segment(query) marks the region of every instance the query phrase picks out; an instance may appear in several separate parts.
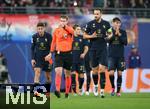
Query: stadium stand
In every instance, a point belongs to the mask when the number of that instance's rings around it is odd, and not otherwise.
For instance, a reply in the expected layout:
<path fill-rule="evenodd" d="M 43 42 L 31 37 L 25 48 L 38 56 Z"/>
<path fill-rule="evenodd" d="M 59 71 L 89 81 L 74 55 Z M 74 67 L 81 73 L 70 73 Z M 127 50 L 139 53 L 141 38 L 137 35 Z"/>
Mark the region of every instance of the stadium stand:
<path fill-rule="evenodd" d="M 79 15 L 82 14 L 86 14 L 90 13 L 93 9 L 97 7 L 101 7 L 103 9 L 103 13 L 106 14 L 111 14 L 130 15 L 140 18 L 150 18 L 150 4 L 149 0 L 76 0 L 72 1 L 68 0 L 29 0 L 1 0 L 0 3 L 0 13 L 15 14 L 21 14 L 25 13 L 30 14 L 75 14 Z M 82 8 L 83 7 L 85 8 Z"/>

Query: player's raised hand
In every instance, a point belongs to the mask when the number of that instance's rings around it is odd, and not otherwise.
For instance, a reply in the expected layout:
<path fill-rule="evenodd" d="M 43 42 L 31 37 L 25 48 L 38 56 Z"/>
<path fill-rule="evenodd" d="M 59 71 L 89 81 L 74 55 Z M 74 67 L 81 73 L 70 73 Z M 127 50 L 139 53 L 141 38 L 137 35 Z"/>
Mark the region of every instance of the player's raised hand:
<path fill-rule="evenodd" d="M 93 38 L 97 38 L 97 35 L 96 30 L 92 35 Z"/>
<path fill-rule="evenodd" d="M 112 38 L 113 34 L 113 33 L 108 34 L 108 33 L 105 34 L 107 35 L 106 39 L 108 39 L 108 40 Z"/>
<path fill-rule="evenodd" d="M 60 28 L 64 28 L 65 25 L 64 24 L 60 24 L 59 26 Z"/>
<path fill-rule="evenodd" d="M 46 57 L 45 55 L 45 61 L 49 61 L 50 60 L 52 56 L 50 52 Z"/>
<path fill-rule="evenodd" d="M 115 35 L 120 36 L 121 34 L 118 26 L 116 29 Z"/>
<path fill-rule="evenodd" d="M 36 62 L 33 58 L 31 61 L 32 67 L 35 67 Z"/>

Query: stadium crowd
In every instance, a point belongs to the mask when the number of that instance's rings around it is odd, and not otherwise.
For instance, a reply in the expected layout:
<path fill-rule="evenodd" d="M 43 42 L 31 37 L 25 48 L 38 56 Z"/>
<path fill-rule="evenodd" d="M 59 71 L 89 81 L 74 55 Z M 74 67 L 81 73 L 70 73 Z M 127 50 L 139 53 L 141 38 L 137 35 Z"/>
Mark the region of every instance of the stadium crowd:
<path fill-rule="evenodd" d="M 43 7 L 70 7 L 74 6 L 83 7 L 96 7 L 111 8 L 115 8 L 113 7 L 118 8 L 150 8 L 150 4 L 149 0 L 1 0 L 0 3 L 0 7 L 24 7 L 28 6 Z"/>

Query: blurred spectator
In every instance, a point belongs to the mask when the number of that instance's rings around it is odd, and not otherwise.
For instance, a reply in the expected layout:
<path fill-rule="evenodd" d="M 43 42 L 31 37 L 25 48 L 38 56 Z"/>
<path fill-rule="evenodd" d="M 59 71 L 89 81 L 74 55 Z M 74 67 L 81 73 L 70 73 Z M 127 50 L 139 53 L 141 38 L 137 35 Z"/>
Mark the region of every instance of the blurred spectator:
<path fill-rule="evenodd" d="M 84 5 L 83 6 L 88 8 L 89 7 L 93 7 L 93 0 L 84 0 L 84 4 L 83 2 Z"/>
<path fill-rule="evenodd" d="M 75 5 L 73 4 L 77 4 L 78 7 L 88 6 L 99 7 L 116 8 L 116 7 L 121 8 L 131 8 L 129 7 L 136 8 L 150 8 L 150 4 L 149 0 L 0 0 L 0 6 L 11 7 L 15 7 L 20 6 L 24 7 L 29 4 L 28 3 L 28 2 L 32 2 L 31 6 L 32 5 L 38 7 L 50 7 L 48 6 L 57 7 L 71 7 Z"/>
<path fill-rule="evenodd" d="M 55 7 L 55 2 L 52 0 L 50 1 L 48 1 L 48 7 Z"/>
<path fill-rule="evenodd" d="M 24 0 L 17 0 L 16 3 L 18 7 L 25 7 L 27 2 Z"/>
<path fill-rule="evenodd" d="M 6 18 L 5 17 L 1 19 L 0 22 L 0 39 L 5 40 L 11 40 L 12 34 L 9 33 L 10 29 L 10 28 L 12 24 L 11 22 L 7 22 Z"/>
<path fill-rule="evenodd" d="M 135 8 L 145 8 L 144 3 L 144 1 L 142 0 L 135 0 L 135 5 L 136 3 Z"/>
<path fill-rule="evenodd" d="M 90 13 L 88 9 L 89 8 L 82 8 L 82 13 L 85 15 L 89 15 Z"/>
<path fill-rule="evenodd" d="M 98 7 L 103 9 L 112 8 L 116 8 L 112 13 L 116 13 L 120 14 L 122 12 L 137 17 L 135 16 L 142 17 L 149 16 L 149 10 L 145 11 L 145 12 L 137 10 L 135 11 L 131 9 L 132 11 L 133 12 L 129 12 L 130 10 L 128 12 L 123 10 L 122 9 L 123 8 L 150 8 L 150 4 L 149 0 L 0 0 L 0 13 L 22 13 L 35 14 L 40 13 L 38 14 L 48 13 L 49 11 L 49 7 L 53 9 L 50 9 L 50 12 L 54 13 L 55 11 L 64 13 L 64 10 L 67 14 L 67 12 L 71 14 L 77 13 L 78 15 L 83 14 L 88 9 L 88 11 L 87 12 L 92 10 L 93 8 Z M 19 9 L 17 8 L 11 8 L 13 7 L 26 7 L 24 8 Z M 59 9 L 61 8 L 65 8 L 63 10 Z M 84 10 L 83 8 L 88 8 L 86 9 Z M 46 8 L 41 8 L 41 7 L 45 7 Z M 121 9 L 117 9 L 118 8 L 120 8 L 122 8 Z M 6 7 L 8 8 L 5 8 Z M 40 8 L 37 8 L 38 7 Z M 60 8 L 57 8 L 58 7 Z M 79 8 L 76 8 L 77 7 Z"/>
<path fill-rule="evenodd" d="M 134 44 L 131 49 L 131 51 L 128 58 L 128 67 L 131 68 L 140 68 L 141 66 L 141 57 L 136 46 Z"/>
<path fill-rule="evenodd" d="M 115 7 L 114 2 L 114 0 L 107 0 L 107 8 L 114 8 Z"/>
<path fill-rule="evenodd" d="M 9 82 L 8 75 L 7 64 L 6 59 L 2 53 L 0 53 L 0 83 L 8 83 Z"/>
<path fill-rule="evenodd" d="M 2 53 L 0 51 L 0 65 L 7 66 L 7 62 L 6 59 Z"/>
<path fill-rule="evenodd" d="M 149 0 L 145 0 L 144 5 L 146 8 L 150 8 L 150 1 Z"/>
<path fill-rule="evenodd" d="M 79 7 L 75 7 L 74 9 L 74 13 L 77 15 L 82 15 L 84 13 L 82 13 L 80 8 Z"/>
<path fill-rule="evenodd" d="M 149 5 L 149 1 L 145 0 L 130 0 L 130 2 L 129 7 L 132 8 L 149 8 L 148 5 Z"/>
<path fill-rule="evenodd" d="M 130 0 L 130 4 L 129 7 L 131 8 L 135 8 L 136 6 L 135 0 Z"/>
<path fill-rule="evenodd" d="M 114 5 L 115 8 L 119 8 L 120 7 L 120 3 L 119 0 L 115 0 Z"/>
<path fill-rule="evenodd" d="M 13 0 L 14 1 L 8 0 L 3 0 L 3 1 L 7 6 L 11 6 L 11 2 L 15 1 Z"/>
<path fill-rule="evenodd" d="M 36 9 L 34 5 L 33 4 L 32 6 L 33 2 L 32 0 L 27 0 L 26 5 L 26 13 L 31 14 L 36 14 Z"/>
<path fill-rule="evenodd" d="M 96 7 L 104 7 L 104 0 L 94 0 L 93 2 L 93 6 Z"/>
<path fill-rule="evenodd" d="M 121 0 L 122 1 L 123 8 L 130 8 L 130 1 L 132 0 Z M 117 0 L 119 1 L 121 1 L 119 0 Z"/>

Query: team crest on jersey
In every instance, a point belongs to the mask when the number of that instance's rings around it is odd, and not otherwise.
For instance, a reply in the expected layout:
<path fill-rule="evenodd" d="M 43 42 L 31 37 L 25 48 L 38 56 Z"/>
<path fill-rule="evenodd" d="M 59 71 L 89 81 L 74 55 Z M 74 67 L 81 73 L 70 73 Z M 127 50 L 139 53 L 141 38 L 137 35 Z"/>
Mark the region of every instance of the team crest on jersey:
<path fill-rule="evenodd" d="M 37 38 L 36 41 L 39 42 L 39 38 Z"/>
<path fill-rule="evenodd" d="M 125 62 L 121 62 L 121 67 L 125 67 L 125 65 L 126 67 Z"/>
<path fill-rule="evenodd" d="M 87 28 L 89 26 L 86 24 L 85 28 Z"/>
<path fill-rule="evenodd" d="M 118 39 L 116 36 L 115 38 L 116 42 Z"/>
<path fill-rule="evenodd" d="M 44 47 L 44 43 L 40 43 L 40 46 L 43 47 Z"/>
<path fill-rule="evenodd" d="M 77 42 L 75 42 L 75 46 L 78 47 L 79 43 Z"/>
<path fill-rule="evenodd" d="M 96 31 L 98 35 L 99 34 L 101 33 L 101 29 L 99 29 Z"/>
<path fill-rule="evenodd" d="M 93 27 L 95 28 L 95 23 L 93 23 Z"/>
<path fill-rule="evenodd" d="M 80 42 L 82 42 L 82 39 L 79 39 Z"/>
<path fill-rule="evenodd" d="M 67 38 L 67 34 L 64 34 L 64 38 Z"/>
<path fill-rule="evenodd" d="M 47 38 L 45 38 L 45 42 L 47 42 Z"/>
<path fill-rule="evenodd" d="M 84 31 L 86 31 L 88 26 L 87 27 L 87 23 L 84 29 Z"/>
<path fill-rule="evenodd" d="M 106 28 L 105 24 L 104 26 L 103 24 L 103 28 Z"/>

